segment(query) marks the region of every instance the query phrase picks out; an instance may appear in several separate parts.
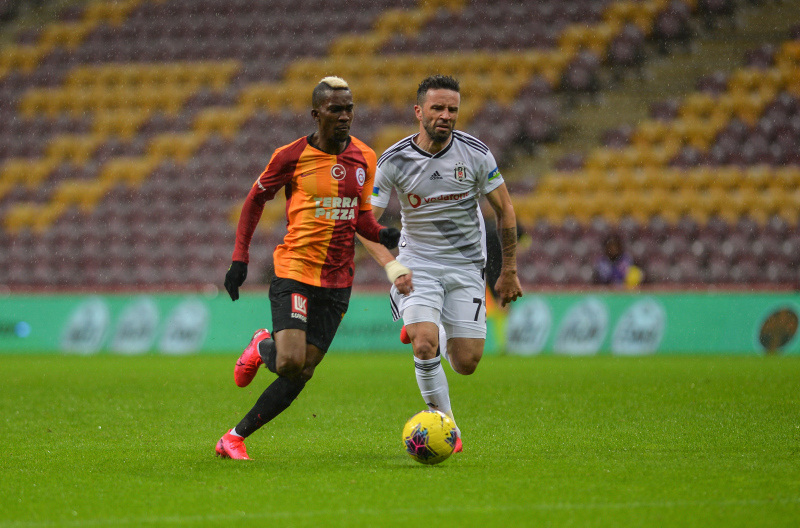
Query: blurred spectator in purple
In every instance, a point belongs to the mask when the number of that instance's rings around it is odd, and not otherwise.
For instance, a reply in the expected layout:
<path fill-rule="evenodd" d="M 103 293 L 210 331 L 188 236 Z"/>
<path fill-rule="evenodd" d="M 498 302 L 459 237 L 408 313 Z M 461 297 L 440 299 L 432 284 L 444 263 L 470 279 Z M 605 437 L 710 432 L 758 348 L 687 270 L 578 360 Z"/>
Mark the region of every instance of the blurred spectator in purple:
<path fill-rule="evenodd" d="M 640 269 L 634 265 L 632 256 L 628 252 L 624 250 L 622 241 L 618 234 L 612 233 L 606 239 L 604 243 L 604 253 L 596 260 L 594 268 L 594 280 L 595 284 L 613 285 L 625 285 L 629 287 L 636 287 L 642 281 L 642 274 Z"/>

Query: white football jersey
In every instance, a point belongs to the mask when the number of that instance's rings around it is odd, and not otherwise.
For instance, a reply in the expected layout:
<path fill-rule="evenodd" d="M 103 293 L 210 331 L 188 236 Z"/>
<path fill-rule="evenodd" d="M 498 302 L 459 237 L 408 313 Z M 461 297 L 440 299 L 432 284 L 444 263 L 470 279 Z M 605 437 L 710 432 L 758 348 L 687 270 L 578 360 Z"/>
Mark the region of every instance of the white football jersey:
<path fill-rule="evenodd" d="M 478 203 L 479 198 L 495 189 L 504 182 L 494 158 L 486 145 L 472 136 L 460 131 L 453 131 L 450 143 L 440 152 L 431 154 L 418 147 L 414 141 L 416 134 L 403 139 L 388 149 L 378 161 L 371 204 L 384 208 L 388 205 L 392 188 L 396 188 L 401 206 L 402 224 L 402 237 L 399 245 L 400 261 L 407 255 L 441 264 L 483 269 L 486 261 L 485 227 Z"/>

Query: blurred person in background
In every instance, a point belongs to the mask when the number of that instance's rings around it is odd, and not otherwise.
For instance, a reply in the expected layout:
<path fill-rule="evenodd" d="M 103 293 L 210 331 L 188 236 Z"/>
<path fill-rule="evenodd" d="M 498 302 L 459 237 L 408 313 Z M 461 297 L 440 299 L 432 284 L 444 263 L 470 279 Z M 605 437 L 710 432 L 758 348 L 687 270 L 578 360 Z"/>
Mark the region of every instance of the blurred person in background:
<path fill-rule="evenodd" d="M 376 165 L 376 156 L 372 149 L 350 134 L 354 107 L 351 90 L 343 78 L 326 77 L 313 89 L 311 114 L 316 124 L 316 132 L 277 149 L 245 200 L 237 229 L 233 261 L 223 283 L 233 302 L 239 298 L 239 290 L 247 276 L 250 243 L 266 202 L 283 189 L 286 196 L 287 233 L 274 252 L 274 276 L 269 290 L 272 318 L 272 334 L 266 329 L 257 330 L 234 367 L 234 381 L 240 388 L 249 385 L 262 365 L 279 376 L 264 391 L 250 411 L 217 442 L 216 454 L 224 458 L 249 459 L 244 440 L 291 405 L 311 378 L 317 365 L 322 361 L 348 308 L 354 271 L 354 243 L 356 234 L 377 244 L 376 252 L 386 261 L 387 274 L 397 291 L 409 293 L 411 286 L 411 272 L 396 262 L 387 249 L 396 247 L 400 236 L 398 229 L 380 226 L 373 215 L 370 201 Z"/>
<path fill-rule="evenodd" d="M 643 275 L 641 269 L 634 265 L 632 256 L 624 250 L 622 241 L 618 234 L 612 233 L 605 240 L 603 245 L 604 253 L 595 261 L 594 270 L 594 283 L 605 285 L 619 285 L 634 289 L 643 281 Z"/>

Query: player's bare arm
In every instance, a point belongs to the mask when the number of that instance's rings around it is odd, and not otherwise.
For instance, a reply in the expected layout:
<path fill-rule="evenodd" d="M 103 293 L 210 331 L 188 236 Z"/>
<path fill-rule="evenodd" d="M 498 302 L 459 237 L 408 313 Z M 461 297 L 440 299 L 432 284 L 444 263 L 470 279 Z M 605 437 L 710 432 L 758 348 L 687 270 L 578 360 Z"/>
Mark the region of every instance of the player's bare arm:
<path fill-rule="evenodd" d="M 379 243 L 372 242 L 357 234 L 359 240 L 363 245 L 372 258 L 386 270 L 387 276 L 401 294 L 407 295 L 413 292 L 413 287 L 412 272 L 396 260 L 394 255 L 385 247 Z M 373 214 L 378 221 L 382 215 L 384 208 L 373 206 Z"/>
<path fill-rule="evenodd" d="M 500 275 L 495 285 L 495 290 L 500 295 L 502 307 L 522 296 L 522 290 L 517 273 L 516 252 L 517 237 L 516 218 L 512 203 L 506 186 L 504 183 L 486 195 L 487 198 L 497 217 L 497 227 L 502 249 L 502 263 Z"/>

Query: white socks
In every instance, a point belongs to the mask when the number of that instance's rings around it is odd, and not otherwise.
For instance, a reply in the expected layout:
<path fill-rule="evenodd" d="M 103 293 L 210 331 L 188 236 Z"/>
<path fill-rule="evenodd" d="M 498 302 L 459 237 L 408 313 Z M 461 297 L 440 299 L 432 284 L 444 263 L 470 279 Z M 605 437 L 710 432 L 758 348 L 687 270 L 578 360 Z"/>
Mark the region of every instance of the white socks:
<path fill-rule="evenodd" d="M 436 357 L 428 360 L 423 360 L 414 358 L 415 364 L 415 371 L 416 377 L 421 394 L 425 402 L 431 409 L 438 410 L 448 415 L 455 422 L 450 403 L 448 382 L 443 368 L 441 364 L 441 356 Z M 457 432 L 460 438 L 460 431 L 456 425 Z"/>
<path fill-rule="evenodd" d="M 242 438 L 242 435 L 241 435 L 237 433 L 235 428 L 232 428 L 229 434 Z"/>
<path fill-rule="evenodd" d="M 449 357 L 447 353 L 447 338 L 445 330 L 441 322 L 438 326 L 439 332 L 439 349 L 442 356 L 450 363 Z"/>

